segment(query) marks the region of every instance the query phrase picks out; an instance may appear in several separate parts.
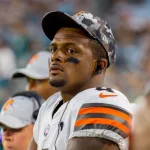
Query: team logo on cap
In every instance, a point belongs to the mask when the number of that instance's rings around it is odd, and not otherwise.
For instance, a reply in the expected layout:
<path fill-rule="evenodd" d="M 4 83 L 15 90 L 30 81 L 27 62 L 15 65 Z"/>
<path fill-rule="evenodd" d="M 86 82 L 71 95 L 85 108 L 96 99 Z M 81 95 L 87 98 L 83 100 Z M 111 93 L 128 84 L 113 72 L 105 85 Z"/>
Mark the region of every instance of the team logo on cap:
<path fill-rule="evenodd" d="M 39 56 L 38 54 L 35 54 L 30 60 L 28 63 L 28 64 L 32 64 Z"/>
<path fill-rule="evenodd" d="M 13 104 L 14 102 L 14 100 L 13 99 L 9 99 L 4 105 L 2 109 L 4 111 L 6 111 L 8 107 L 9 106 Z"/>
<path fill-rule="evenodd" d="M 44 133 L 45 138 L 48 134 L 50 129 L 50 125 L 49 124 L 45 127 L 44 132 Z"/>

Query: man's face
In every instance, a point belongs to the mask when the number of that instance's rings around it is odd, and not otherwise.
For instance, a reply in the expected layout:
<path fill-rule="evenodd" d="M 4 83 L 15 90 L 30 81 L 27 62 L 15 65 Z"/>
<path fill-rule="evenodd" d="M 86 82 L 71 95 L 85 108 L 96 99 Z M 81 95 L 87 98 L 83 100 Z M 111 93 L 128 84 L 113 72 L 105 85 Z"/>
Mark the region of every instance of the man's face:
<path fill-rule="evenodd" d="M 59 90 L 55 88 L 50 85 L 49 84 L 48 79 L 40 80 L 33 79 L 31 78 L 27 78 L 27 83 L 26 90 L 29 91 L 34 91 L 36 92 L 44 98 L 46 99 L 50 96 L 58 91 Z"/>
<path fill-rule="evenodd" d="M 27 150 L 28 146 L 29 143 L 33 135 L 33 124 L 31 124 L 21 129 L 15 129 L 9 128 L 6 126 L 2 126 L 3 131 L 2 132 L 2 142 L 4 149 L 5 150 Z"/>
<path fill-rule="evenodd" d="M 65 91 L 67 88 L 67 91 L 70 90 L 70 92 L 74 92 L 75 89 L 81 90 L 86 83 L 90 80 L 91 80 L 91 76 L 93 69 L 93 58 L 92 51 L 89 46 L 90 39 L 87 36 L 81 29 L 67 28 L 61 28 L 56 34 L 53 40 L 50 45 L 51 57 L 49 64 L 49 71 L 50 69 L 49 77 L 49 81 L 52 86 L 60 88 L 60 89 Z"/>

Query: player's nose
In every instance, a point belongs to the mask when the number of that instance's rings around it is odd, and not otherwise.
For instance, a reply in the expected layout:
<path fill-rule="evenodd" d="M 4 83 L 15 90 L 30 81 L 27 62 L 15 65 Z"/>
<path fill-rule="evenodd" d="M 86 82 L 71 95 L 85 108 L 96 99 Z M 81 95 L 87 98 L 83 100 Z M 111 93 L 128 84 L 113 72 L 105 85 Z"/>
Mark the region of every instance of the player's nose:
<path fill-rule="evenodd" d="M 51 57 L 50 61 L 53 62 L 60 62 L 60 63 L 64 62 L 65 58 L 65 55 L 64 54 L 61 50 L 57 49 L 59 50 L 55 51 L 56 52 L 52 54 Z"/>

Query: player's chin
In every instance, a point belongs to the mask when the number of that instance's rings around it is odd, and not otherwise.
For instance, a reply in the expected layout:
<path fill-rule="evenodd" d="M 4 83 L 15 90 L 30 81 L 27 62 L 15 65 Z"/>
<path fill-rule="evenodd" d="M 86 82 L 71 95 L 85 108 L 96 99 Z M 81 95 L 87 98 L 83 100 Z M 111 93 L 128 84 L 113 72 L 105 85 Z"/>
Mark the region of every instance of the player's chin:
<path fill-rule="evenodd" d="M 65 80 L 62 78 L 60 78 L 50 77 L 49 82 L 50 85 L 54 87 L 61 87 L 65 85 L 66 84 L 66 80 Z"/>

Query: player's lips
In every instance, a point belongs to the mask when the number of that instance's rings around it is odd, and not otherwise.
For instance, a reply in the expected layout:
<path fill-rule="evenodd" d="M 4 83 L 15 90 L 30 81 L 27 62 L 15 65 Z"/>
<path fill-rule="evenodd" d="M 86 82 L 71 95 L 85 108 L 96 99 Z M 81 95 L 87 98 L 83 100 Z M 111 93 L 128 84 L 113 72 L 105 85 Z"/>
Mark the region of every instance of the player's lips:
<path fill-rule="evenodd" d="M 14 150 L 14 148 L 12 147 L 7 147 L 6 150 Z"/>
<path fill-rule="evenodd" d="M 50 68 L 50 72 L 51 74 L 55 74 L 61 72 L 63 72 L 63 68 L 59 65 L 57 64 L 52 64 Z"/>

